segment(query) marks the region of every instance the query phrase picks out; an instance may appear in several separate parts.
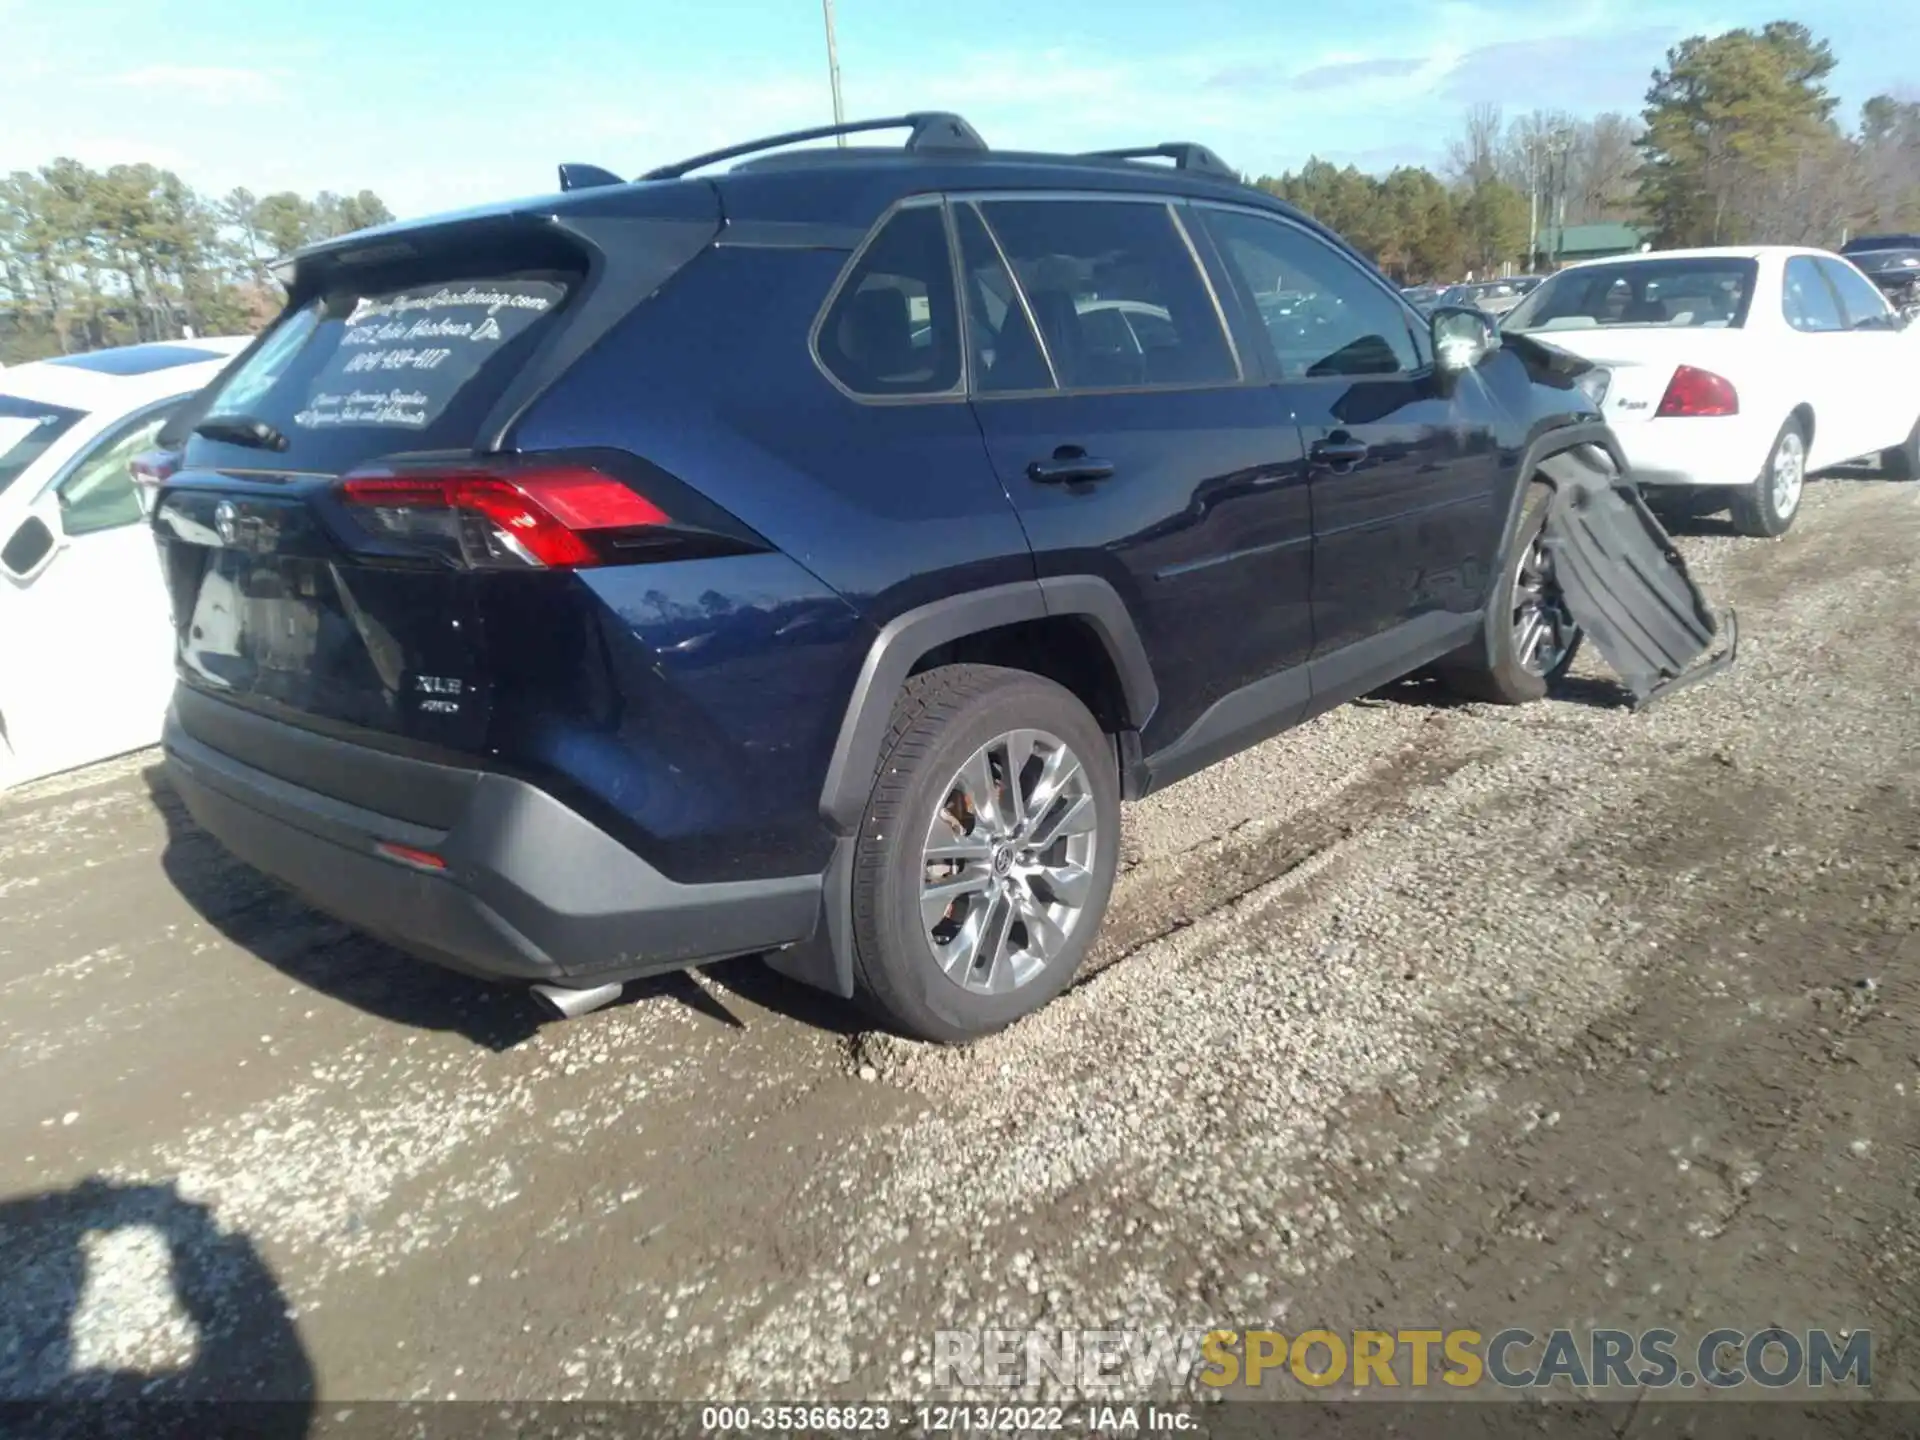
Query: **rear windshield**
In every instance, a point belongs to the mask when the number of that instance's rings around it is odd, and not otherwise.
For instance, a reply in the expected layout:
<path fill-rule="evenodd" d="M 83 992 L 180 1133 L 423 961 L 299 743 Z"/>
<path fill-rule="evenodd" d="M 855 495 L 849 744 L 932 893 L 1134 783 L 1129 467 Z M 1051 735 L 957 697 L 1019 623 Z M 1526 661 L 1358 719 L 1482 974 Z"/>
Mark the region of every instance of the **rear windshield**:
<path fill-rule="evenodd" d="M 1852 257 L 1857 254 L 1894 249 L 1920 249 L 1920 235 L 1894 235 L 1866 236 L 1858 237 L 1842 246 L 1840 253 Z"/>
<path fill-rule="evenodd" d="M 85 417 L 86 412 L 0 393 L 0 492 L 4 492 L 39 459 L 53 443 Z"/>
<path fill-rule="evenodd" d="M 1870 275 L 1898 275 L 1911 274 L 1920 279 L 1920 249 L 1892 249 L 1860 252 L 1849 257 L 1857 268 Z"/>
<path fill-rule="evenodd" d="M 297 469 L 333 472 L 398 452 L 469 448 L 484 417 L 569 295 L 575 277 L 557 272 L 524 273 L 433 283 L 363 293 L 355 289 L 336 290 L 287 313 L 259 349 L 198 407 L 203 418 L 236 417 L 264 422 L 288 437 L 288 448 L 277 461 Z M 236 447 L 196 437 L 191 460 L 201 464 L 200 447 L 215 445 L 225 453 Z"/>
<path fill-rule="evenodd" d="M 1756 281 L 1758 264 L 1750 259 L 1693 258 L 1577 267 L 1557 274 L 1540 284 L 1502 322 L 1503 330 L 1540 332 L 1601 327 L 1738 328 L 1744 323 Z"/>

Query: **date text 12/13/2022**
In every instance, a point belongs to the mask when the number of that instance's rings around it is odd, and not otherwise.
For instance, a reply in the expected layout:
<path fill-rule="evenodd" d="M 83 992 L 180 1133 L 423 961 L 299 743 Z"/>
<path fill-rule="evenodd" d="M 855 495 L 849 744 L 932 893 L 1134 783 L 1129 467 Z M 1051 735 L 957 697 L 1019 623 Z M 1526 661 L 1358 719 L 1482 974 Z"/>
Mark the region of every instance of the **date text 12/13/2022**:
<path fill-rule="evenodd" d="M 919 1434 L 1174 1433 L 1199 1429 L 1199 1416 L 1189 1410 L 1149 1405 L 1057 1405 L 933 1404 L 911 1405 L 810 1405 L 746 1404 L 704 1406 L 699 1422 L 702 1434 L 791 1434 L 810 1431 L 839 1434 L 908 1430 Z"/>

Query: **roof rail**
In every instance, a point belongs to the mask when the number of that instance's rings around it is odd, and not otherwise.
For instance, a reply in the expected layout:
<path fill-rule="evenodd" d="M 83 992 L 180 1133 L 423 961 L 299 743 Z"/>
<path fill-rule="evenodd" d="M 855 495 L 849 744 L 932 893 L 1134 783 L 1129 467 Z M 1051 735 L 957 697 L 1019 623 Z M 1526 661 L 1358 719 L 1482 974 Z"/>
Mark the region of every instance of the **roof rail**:
<path fill-rule="evenodd" d="M 560 188 L 563 192 L 587 188 L 593 188 L 627 183 L 622 177 L 601 167 L 582 163 L 561 163 L 558 168 Z"/>
<path fill-rule="evenodd" d="M 1089 158 L 1122 159 L 1167 158 L 1173 160 L 1175 169 L 1240 183 L 1241 176 L 1214 152 L 1205 146 L 1194 142 L 1166 142 L 1155 146 L 1101 150 L 1086 153 Z"/>
<path fill-rule="evenodd" d="M 984 152 L 987 144 L 961 116 L 946 112 L 916 112 L 897 117 L 842 123 L 783 133 L 718 149 L 648 171 L 639 178 L 645 180 L 678 178 L 693 170 L 724 160 L 811 140 L 886 129 L 910 129 L 904 149 L 908 151 L 940 150 Z"/>

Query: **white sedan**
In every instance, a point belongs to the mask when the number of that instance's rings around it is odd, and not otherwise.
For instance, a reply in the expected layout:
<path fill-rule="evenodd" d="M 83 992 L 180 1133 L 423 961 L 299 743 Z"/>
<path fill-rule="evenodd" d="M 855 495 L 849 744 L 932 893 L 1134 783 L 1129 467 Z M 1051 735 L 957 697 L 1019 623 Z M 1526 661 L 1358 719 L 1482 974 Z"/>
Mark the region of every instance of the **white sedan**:
<path fill-rule="evenodd" d="M 1791 247 L 1759 246 L 1655 252 L 1572 265 L 1542 284 L 1501 323 L 1502 331 L 1525 333 L 1590 360 L 1606 371 L 1602 404 L 1638 483 L 1656 505 L 1663 499 L 1700 509 L 1730 505 L 1735 526 L 1743 535 L 1779 536 L 1799 511 L 1806 474 L 1843 462 L 1875 456 L 1899 478 L 1920 478 L 1920 326 L 1907 325 L 1873 284 L 1846 260 L 1828 252 Z"/>
<path fill-rule="evenodd" d="M 0 788 L 157 743 L 173 683 L 173 635 L 158 557 L 129 464 L 152 446 L 163 422 L 250 342 L 244 338 L 217 338 L 141 345 L 13 366 L 0 373 Z"/>

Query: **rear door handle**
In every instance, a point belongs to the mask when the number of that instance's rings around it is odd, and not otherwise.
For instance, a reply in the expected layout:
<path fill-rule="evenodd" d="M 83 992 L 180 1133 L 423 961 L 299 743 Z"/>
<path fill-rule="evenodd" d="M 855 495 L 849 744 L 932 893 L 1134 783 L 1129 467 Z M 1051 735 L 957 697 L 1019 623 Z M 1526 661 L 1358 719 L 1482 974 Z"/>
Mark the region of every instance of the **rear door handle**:
<path fill-rule="evenodd" d="M 1310 447 L 1309 456 L 1314 462 L 1331 466 L 1351 467 L 1365 460 L 1369 453 L 1369 447 L 1363 442 L 1351 438 L 1343 440 L 1325 439 L 1315 441 Z"/>
<path fill-rule="evenodd" d="M 1050 459 L 1032 461 L 1026 469 L 1031 480 L 1040 483 L 1075 483 L 1099 481 L 1112 477 L 1116 467 L 1112 462 L 1088 456 L 1085 451 L 1076 446 L 1061 446 Z"/>

